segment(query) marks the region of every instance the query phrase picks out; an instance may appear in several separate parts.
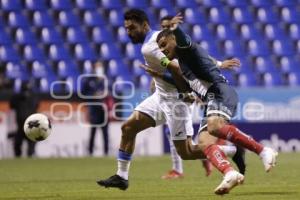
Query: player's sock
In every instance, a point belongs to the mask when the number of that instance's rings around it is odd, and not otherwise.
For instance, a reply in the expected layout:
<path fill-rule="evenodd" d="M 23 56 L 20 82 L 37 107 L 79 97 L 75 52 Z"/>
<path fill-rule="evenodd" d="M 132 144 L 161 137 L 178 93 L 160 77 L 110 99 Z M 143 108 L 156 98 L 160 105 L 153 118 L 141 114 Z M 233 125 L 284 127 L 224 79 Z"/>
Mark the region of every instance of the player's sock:
<path fill-rule="evenodd" d="M 118 169 L 116 174 L 125 179 L 126 180 L 128 180 L 129 169 L 131 160 L 132 154 L 130 154 L 121 150 L 119 150 L 118 157 Z"/>
<path fill-rule="evenodd" d="M 252 138 L 239 130 L 238 128 L 233 125 L 224 125 L 223 127 L 219 129 L 219 137 L 230 141 L 245 148 L 258 154 L 263 150 L 263 146 L 257 142 Z"/>
<path fill-rule="evenodd" d="M 212 144 L 204 149 L 204 153 L 209 161 L 222 173 L 225 174 L 233 169 L 230 163 L 225 155 L 218 146 L 219 145 Z"/>
<path fill-rule="evenodd" d="M 237 149 L 236 146 L 232 145 L 218 145 L 220 149 L 224 152 L 226 156 L 231 157 L 233 157 L 236 153 Z"/>
<path fill-rule="evenodd" d="M 180 173 L 183 173 L 183 169 L 182 160 L 180 156 L 178 154 L 174 145 L 173 141 L 171 139 L 170 142 L 170 150 L 172 161 L 172 169 Z"/>

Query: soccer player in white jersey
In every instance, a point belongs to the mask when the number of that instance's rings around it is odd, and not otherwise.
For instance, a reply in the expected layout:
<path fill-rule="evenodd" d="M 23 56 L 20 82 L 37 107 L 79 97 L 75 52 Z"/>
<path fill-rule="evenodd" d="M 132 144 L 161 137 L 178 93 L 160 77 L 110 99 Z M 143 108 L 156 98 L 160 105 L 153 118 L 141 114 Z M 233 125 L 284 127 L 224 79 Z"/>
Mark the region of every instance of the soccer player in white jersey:
<path fill-rule="evenodd" d="M 187 104 L 182 101 L 178 101 L 178 91 L 185 91 L 189 86 L 186 84 L 175 87 L 175 86 L 160 78 L 154 77 L 156 92 L 136 107 L 134 111 L 128 119 L 122 126 L 122 134 L 118 156 L 118 166 L 117 173 L 107 179 L 96 181 L 100 186 L 107 187 L 113 187 L 125 190 L 128 188 L 128 175 L 133 151 L 134 151 L 136 135 L 143 130 L 160 125 L 166 122 L 168 125 L 170 133 L 178 154 L 180 155 L 182 159 L 206 159 L 202 151 L 198 149 L 196 145 L 192 145 L 192 138 L 193 130 L 190 110 Z M 124 22 L 128 35 L 134 44 L 143 43 L 141 50 L 146 62 L 152 69 L 164 74 L 166 70 L 161 64 L 161 60 L 166 56 L 160 51 L 156 42 L 156 38 L 159 32 L 151 30 L 149 25 L 149 21 L 146 14 L 141 10 L 135 9 L 131 9 L 124 14 L 125 21 Z M 178 71 L 172 71 L 172 76 L 179 79 L 183 79 L 180 74 L 180 70 L 178 64 L 174 63 L 177 67 Z"/>

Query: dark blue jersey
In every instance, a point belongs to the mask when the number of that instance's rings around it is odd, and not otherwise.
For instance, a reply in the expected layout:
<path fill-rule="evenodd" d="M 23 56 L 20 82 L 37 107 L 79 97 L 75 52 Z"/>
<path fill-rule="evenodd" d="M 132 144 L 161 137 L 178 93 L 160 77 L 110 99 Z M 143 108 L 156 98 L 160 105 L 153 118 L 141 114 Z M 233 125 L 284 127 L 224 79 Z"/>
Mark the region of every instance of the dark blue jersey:
<path fill-rule="evenodd" d="M 196 78 L 206 82 L 211 83 L 226 82 L 226 80 L 220 71 L 216 64 L 215 60 L 209 56 L 207 52 L 199 45 L 195 43 L 191 43 L 188 47 L 177 47 L 176 50 L 177 55 L 180 67 L 185 77 L 190 80 L 194 80 Z"/>

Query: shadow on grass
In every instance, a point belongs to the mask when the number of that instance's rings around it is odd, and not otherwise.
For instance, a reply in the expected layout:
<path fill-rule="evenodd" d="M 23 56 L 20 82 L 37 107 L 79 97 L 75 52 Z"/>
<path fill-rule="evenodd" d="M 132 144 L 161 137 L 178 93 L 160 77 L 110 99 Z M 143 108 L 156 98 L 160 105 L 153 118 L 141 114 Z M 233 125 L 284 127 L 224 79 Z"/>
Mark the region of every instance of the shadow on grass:
<path fill-rule="evenodd" d="M 291 195 L 300 194 L 299 192 L 292 191 L 288 192 L 290 191 L 285 191 L 275 192 L 267 191 L 265 192 L 247 192 L 243 193 L 235 194 L 235 196 L 245 196 L 264 195 L 266 196 L 271 195 L 288 195 L 286 196 Z"/>

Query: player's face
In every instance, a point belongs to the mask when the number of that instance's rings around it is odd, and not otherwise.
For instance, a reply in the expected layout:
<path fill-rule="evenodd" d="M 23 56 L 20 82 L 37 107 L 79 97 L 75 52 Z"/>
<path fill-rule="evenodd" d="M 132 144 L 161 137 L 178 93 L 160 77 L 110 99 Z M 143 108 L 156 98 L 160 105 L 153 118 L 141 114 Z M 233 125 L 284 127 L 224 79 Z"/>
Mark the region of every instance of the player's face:
<path fill-rule="evenodd" d="M 161 51 L 166 55 L 169 60 L 171 60 L 175 58 L 175 54 L 176 42 L 174 36 L 166 36 L 168 37 L 163 37 L 158 41 L 158 45 Z"/>
<path fill-rule="evenodd" d="M 164 29 L 169 29 L 171 25 L 170 22 L 170 20 L 162 20 L 161 23 L 161 27 L 164 31 Z"/>
<path fill-rule="evenodd" d="M 143 43 L 145 38 L 146 32 L 146 24 L 140 24 L 132 20 L 125 20 L 124 23 L 125 28 L 130 39 L 131 39 L 132 43 L 136 44 L 139 43 Z"/>

